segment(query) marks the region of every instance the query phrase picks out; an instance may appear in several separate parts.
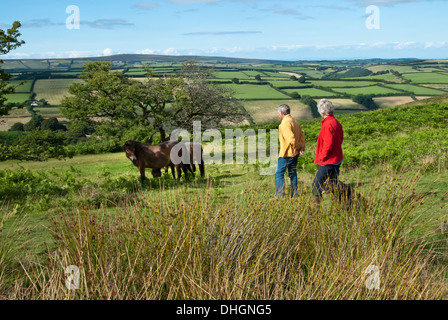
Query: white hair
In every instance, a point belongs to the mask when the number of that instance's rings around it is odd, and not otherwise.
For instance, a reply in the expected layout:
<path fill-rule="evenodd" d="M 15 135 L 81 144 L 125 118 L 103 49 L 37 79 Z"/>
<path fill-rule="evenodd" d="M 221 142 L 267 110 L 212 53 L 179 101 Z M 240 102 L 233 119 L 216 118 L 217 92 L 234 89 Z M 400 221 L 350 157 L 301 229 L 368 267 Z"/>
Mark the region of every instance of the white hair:
<path fill-rule="evenodd" d="M 317 109 L 318 107 L 318 112 L 321 114 L 329 116 L 329 115 L 333 115 L 334 111 L 334 107 L 332 103 L 332 102 L 327 99 L 322 99 L 318 102 Z"/>
<path fill-rule="evenodd" d="M 284 115 L 286 115 L 290 114 L 290 107 L 288 106 L 289 105 L 283 104 L 278 107 L 278 112 Z"/>

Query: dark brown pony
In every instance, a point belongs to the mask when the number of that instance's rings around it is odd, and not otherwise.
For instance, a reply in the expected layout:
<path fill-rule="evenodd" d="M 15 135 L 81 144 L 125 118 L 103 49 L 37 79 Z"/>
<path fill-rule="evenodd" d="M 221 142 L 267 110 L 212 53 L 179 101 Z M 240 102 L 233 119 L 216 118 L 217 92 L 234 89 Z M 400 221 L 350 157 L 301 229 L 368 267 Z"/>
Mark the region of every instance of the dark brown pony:
<path fill-rule="evenodd" d="M 181 144 L 183 149 L 179 152 L 179 156 L 185 155 L 185 157 L 181 159 L 184 160 L 181 164 L 176 166 L 178 177 L 179 179 L 181 174 L 181 170 L 183 171 L 186 179 L 188 180 L 188 172 L 190 172 L 194 177 L 196 170 L 195 162 L 199 166 L 201 177 L 205 177 L 205 170 L 203 156 L 203 150 L 200 144 L 190 142 L 186 142 Z"/>
<path fill-rule="evenodd" d="M 149 168 L 153 169 L 153 174 L 156 178 L 161 175 L 160 170 L 163 168 L 171 168 L 174 180 L 175 178 L 175 167 L 170 158 L 171 149 L 180 142 L 176 141 L 168 141 L 155 145 L 150 145 L 135 141 L 129 140 L 124 144 L 123 148 L 126 153 L 126 155 L 139 170 L 141 175 L 141 180 L 145 181 L 145 169 Z"/>
<path fill-rule="evenodd" d="M 176 178 L 174 169 L 177 168 L 178 178 L 180 180 L 181 172 L 183 171 L 187 180 L 188 180 L 188 172 L 192 172 L 193 176 L 196 169 L 195 162 L 199 164 L 201 175 L 203 178 L 205 173 L 203 158 L 203 150 L 201 144 L 189 143 L 182 143 L 177 154 L 182 161 L 175 166 L 171 160 L 171 153 L 173 148 L 181 142 L 177 141 L 168 141 L 155 145 L 150 145 L 135 141 L 130 140 L 125 143 L 123 148 L 126 153 L 126 156 L 131 160 L 134 165 L 138 167 L 141 175 L 141 181 L 145 180 L 145 168 L 151 168 L 152 170 L 153 177 L 161 177 L 161 169 L 164 168 L 166 173 L 170 167 L 174 180 Z"/>

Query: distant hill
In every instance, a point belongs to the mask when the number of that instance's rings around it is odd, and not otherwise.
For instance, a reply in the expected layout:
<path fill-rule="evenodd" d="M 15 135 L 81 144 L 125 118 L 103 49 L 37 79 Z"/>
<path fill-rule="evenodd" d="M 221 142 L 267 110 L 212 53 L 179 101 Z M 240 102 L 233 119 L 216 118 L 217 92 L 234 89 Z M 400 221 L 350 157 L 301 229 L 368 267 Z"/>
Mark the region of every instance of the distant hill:
<path fill-rule="evenodd" d="M 331 61 L 327 60 L 317 61 L 295 61 L 241 58 L 202 56 L 182 56 L 162 55 L 140 54 L 118 54 L 120 55 L 78 58 L 42 59 L 5 59 L 1 67 L 8 72 L 26 72 L 49 71 L 76 71 L 81 70 L 83 65 L 88 61 L 111 61 L 113 68 L 128 68 L 161 64 L 180 64 L 189 60 L 194 60 L 204 64 L 218 65 L 266 65 L 281 66 L 301 65 L 305 64 L 310 65 L 321 65 L 319 64 L 338 66 L 363 66 L 371 64 L 403 62 L 413 60 L 412 58 L 394 59 L 377 59 L 355 60 L 337 60 Z"/>

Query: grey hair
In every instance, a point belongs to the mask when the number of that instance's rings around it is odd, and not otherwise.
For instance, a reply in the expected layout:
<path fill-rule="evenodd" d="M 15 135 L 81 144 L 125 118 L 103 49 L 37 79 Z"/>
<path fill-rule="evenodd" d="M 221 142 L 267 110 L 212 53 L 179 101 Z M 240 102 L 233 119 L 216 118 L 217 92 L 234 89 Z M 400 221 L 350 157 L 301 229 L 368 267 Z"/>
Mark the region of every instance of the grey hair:
<path fill-rule="evenodd" d="M 283 104 L 278 107 L 278 112 L 284 115 L 286 115 L 290 114 L 290 107 L 288 106 L 289 105 Z"/>
<path fill-rule="evenodd" d="M 318 103 L 317 107 L 320 114 L 326 115 L 328 116 L 333 115 L 334 111 L 334 107 L 332 103 L 332 102 L 327 99 L 321 99 Z"/>

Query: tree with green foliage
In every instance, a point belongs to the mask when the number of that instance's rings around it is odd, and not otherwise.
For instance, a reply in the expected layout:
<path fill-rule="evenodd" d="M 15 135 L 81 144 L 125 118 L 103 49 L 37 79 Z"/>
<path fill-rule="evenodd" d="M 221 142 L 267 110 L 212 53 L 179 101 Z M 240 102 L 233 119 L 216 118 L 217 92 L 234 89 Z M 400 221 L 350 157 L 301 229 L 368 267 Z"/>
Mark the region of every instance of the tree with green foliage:
<path fill-rule="evenodd" d="M 245 120 L 244 109 L 239 101 L 233 97 L 234 93 L 230 88 L 214 84 L 209 81 L 211 74 L 201 67 L 194 61 L 188 61 L 183 64 L 181 75 L 184 80 L 183 90 L 183 94 L 179 94 L 173 104 L 172 121 L 174 126 L 188 130 L 192 132 L 193 121 L 201 121 L 201 126 L 203 130 L 210 129 L 220 129 L 229 124 L 238 124 Z"/>
<path fill-rule="evenodd" d="M 24 130 L 24 124 L 20 122 L 15 122 L 17 123 L 14 123 L 8 131 L 19 131 L 23 132 Z"/>
<path fill-rule="evenodd" d="M 135 127 L 145 126 L 148 133 L 151 133 L 152 124 L 150 119 L 150 115 L 144 102 L 136 103 L 130 98 L 137 94 L 141 95 L 139 89 L 141 86 L 139 82 L 124 77 L 121 71 L 111 71 L 111 63 L 107 62 L 89 62 L 84 66 L 84 70 L 79 77 L 85 82 L 81 83 L 73 83 L 68 90 L 71 95 L 64 98 L 60 106 L 62 114 L 73 121 L 73 128 L 79 129 L 89 127 L 94 127 L 97 135 L 105 137 L 118 137 L 120 140 L 124 135 L 125 131 Z"/>
<path fill-rule="evenodd" d="M 42 121 L 40 128 L 43 130 L 57 131 L 59 130 L 66 131 L 67 129 L 64 125 L 60 123 L 58 119 L 56 117 L 52 117 Z"/>
<path fill-rule="evenodd" d="M 356 103 L 360 104 L 366 107 L 367 110 L 375 110 L 379 109 L 379 106 L 376 104 L 371 95 L 366 95 L 360 94 L 355 96 L 354 96 L 352 100 Z"/>
<path fill-rule="evenodd" d="M 125 77 L 122 72 L 110 70 L 110 63 L 104 62 L 89 62 L 84 67 L 84 71 L 80 77 L 85 83 L 74 83 L 69 88 L 70 96 L 63 99 L 61 106 L 61 110 L 64 116 L 73 121 L 71 129 L 79 130 L 91 126 L 95 128 L 95 134 L 104 137 L 114 137 L 119 140 L 130 139 L 151 142 L 155 134 L 159 133 L 159 140 L 164 142 L 168 137 L 167 129 L 174 127 L 190 129 L 194 120 L 202 120 L 203 128 L 212 127 L 216 128 L 223 121 L 231 122 L 236 119 L 240 120 L 244 119 L 241 108 L 236 99 L 232 99 L 230 94 L 224 87 L 210 83 L 204 71 L 192 63 L 185 63 L 181 75 L 165 76 L 157 79 L 147 68 L 147 77 L 142 81 L 131 80 Z"/>
<path fill-rule="evenodd" d="M 317 106 L 317 103 L 311 96 L 307 95 L 303 95 L 301 99 L 302 102 L 310 107 L 312 114 L 313 117 L 316 118 L 320 117 Z"/>
<path fill-rule="evenodd" d="M 0 29 L 0 55 L 4 55 L 15 49 L 19 47 L 26 42 L 18 39 L 22 34 L 18 31 L 21 26 L 20 22 L 15 21 L 10 29 L 4 30 Z M 7 115 L 12 106 L 3 105 L 7 101 L 6 94 L 10 94 L 15 92 L 15 88 L 7 83 L 11 79 L 11 75 L 7 74 L 4 70 L 0 69 L 0 116 Z M 4 62 L 0 59 L 0 65 Z"/>

